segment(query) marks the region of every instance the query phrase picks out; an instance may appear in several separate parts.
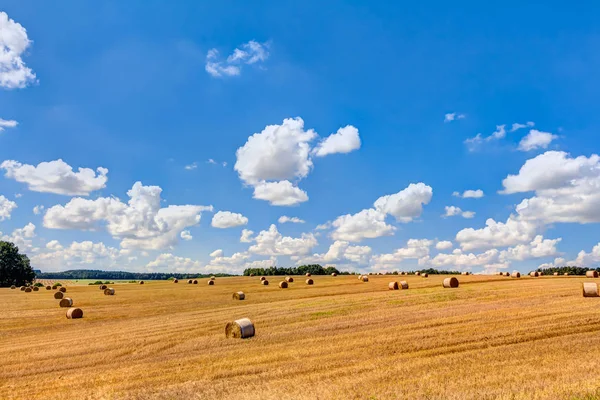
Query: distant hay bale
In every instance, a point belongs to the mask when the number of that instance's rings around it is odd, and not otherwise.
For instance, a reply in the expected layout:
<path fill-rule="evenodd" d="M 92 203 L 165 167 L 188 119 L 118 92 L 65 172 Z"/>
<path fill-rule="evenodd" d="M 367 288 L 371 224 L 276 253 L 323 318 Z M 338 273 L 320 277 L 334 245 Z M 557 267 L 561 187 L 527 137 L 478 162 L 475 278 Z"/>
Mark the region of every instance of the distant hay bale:
<path fill-rule="evenodd" d="M 399 273 L 401 274 L 399 275 L 405 275 L 407 274 L 403 271 Z"/>
<path fill-rule="evenodd" d="M 21 286 L 20 289 L 21 291 L 25 291 L 26 287 L 27 286 Z"/>
<path fill-rule="evenodd" d="M 369 277 L 367 275 L 363 275 L 365 276 L 362 276 L 362 280 L 363 282 L 367 282 L 369 281 Z"/>
<path fill-rule="evenodd" d="M 521 276 L 520 272 L 515 271 L 515 273 L 514 271 L 511 275 L 512 278 L 520 278 Z"/>
<path fill-rule="evenodd" d="M 190 279 L 188 279 L 187 283 L 190 284 L 192 284 L 193 281 Z"/>
<path fill-rule="evenodd" d="M 590 270 L 586 272 L 586 278 L 598 278 L 598 272 L 595 270 Z"/>
<path fill-rule="evenodd" d="M 532 271 L 531 273 L 530 271 L 530 276 L 533 277 L 538 277 L 539 275 L 540 274 L 536 271 Z"/>
<path fill-rule="evenodd" d="M 107 288 L 107 286 L 103 284 L 101 285 L 99 285 L 99 289 L 102 290 L 108 289 Z"/>
<path fill-rule="evenodd" d="M 418 276 L 422 274 L 418 271 L 414 273 L 416 274 L 414 275 L 416 275 Z"/>
<path fill-rule="evenodd" d="M 467 271 L 465 271 L 460 274 L 462 275 L 467 275 L 471 274 Z"/>
<path fill-rule="evenodd" d="M 313 279 L 309 278 L 310 279 L 306 279 L 306 281 L 305 281 L 307 285 L 313 285 L 314 282 Z"/>
<path fill-rule="evenodd" d="M 255 329 L 253 323 L 247 318 L 243 318 L 227 324 L 225 328 L 225 333 L 227 338 L 247 338 L 251 337 L 255 335 Z"/>
<path fill-rule="evenodd" d="M 331 274 L 332 277 L 336 277 L 337 276 L 337 272 L 336 274 L 335 272 Z"/>
<path fill-rule="evenodd" d="M 79 308 L 70 308 L 66 313 L 66 317 L 69 319 L 78 319 L 83 317 L 83 311 Z"/>
<path fill-rule="evenodd" d="M 63 292 L 58 291 L 54 293 L 54 298 L 57 299 L 62 299 L 64 296 Z"/>
<path fill-rule="evenodd" d="M 59 291 L 65 293 L 67 291 L 66 287 L 61 287 L 60 286 Z"/>
<path fill-rule="evenodd" d="M 33 287 L 33 291 L 39 291 L 39 287 L 35 286 Z"/>
<path fill-rule="evenodd" d="M 253 277 L 256 275 L 252 273 L 248 276 Z"/>
<path fill-rule="evenodd" d="M 278 286 L 283 289 L 284 288 L 288 288 L 288 283 L 284 281 L 281 281 Z"/>
<path fill-rule="evenodd" d="M 115 293 L 115 289 L 113 288 L 106 288 L 104 291 L 104 295 L 114 295 Z"/>
<path fill-rule="evenodd" d="M 44 288 L 47 290 L 51 290 L 51 285 L 50 287 L 49 285 Z"/>
<path fill-rule="evenodd" d="M 394 282 L 389 282 L 388 286 L 389 290 L 398 290 L 399 288 L 398 282 L 392 281 Z"/>
<path fill-rule="evenodd" d="M 553 274 L 554 276 L 558 276 L 560 274 L 558 272 L 554 272 Z"/>
<path fill-rule="evenodd" d="M 266 280 L 266 277 L 265 276 L 261 276 L 260 280 L 262 281 Z"/>
<path fill-rule="evenodd" d="M 232 294 L 234 295 L 232 296 L 234 300 L 243 300 L 245 299 L 245 295 L 244 292 L 238 291 L 240 292 L 236 292 Z"/>
<path fill-rule="evenodd" d="M 210 278 L 211 280 L 215 280 L 217 278 L 215 276 L 211 276 Z"/>
<path fill-rule="evenodd" d="M 173 283 L 178 283 L 179 282 L 178 279 L 173 279 Z"/>
<path fill-rule="evenodd" d="M 509 272 L 505 272 L 504 271 L 503 276 L 508 277 L 512 276 L 511 275 Z"/>
<path fill-rule="evenodd" d="M 567 272 L 566 272 L 562 275 L 567 276 L 570 274 Z"/>
<path fill-rule="evenodd" d="M 55 290 L 59 287 L 57 285 L 53 285 L 52 288 L 52 290 Z"/>
<path fill-rule="evenodd" d="M 144 284 L 144 281 L 140 281 L 139 284 L 142 285 Z"/>
<path fill-rule="evenodd" d="M 214 285 L 215 283 L 215 281 L 213 280 L 208 280 L 207 283 L 209 285 Z"/>
<path fill-rule="evenodd" d="M 62 307 L 72 307 L 73 303 L 73 300 L 70 298 L 66 298 L 61 299 L 59 303 L 59 306 Z"/>
<path fill-rule="evenodd" d="M 307 277 L 311 277 L 311 273 L 306 273 L 305 276 Z"/>
<path fill-rule="evenodd" d="M 285 281 L 289 283 L 293 283 L 294 281 L 293 277 L 285 277 Z"/>
<path fill-rule="evenodd" d="M 263 280 L 261 280 L 261 284 L 266 286 L 269 285 L 269 281 L 265 279 Z"/>
<path fill-rule="evenodd" d="M 539 271 L 538 274 L 538 276 L 543 276 L 544 275 L 543 271 Z"/>
<path fill-rule="evenodd" d="M 23 290 L 27 293 L 32 292 L 32 288 L 31 287 L 27 287 Z"/>
<path fill-rule="evenodd" d="M 443 287 L 446 288 L 456 288 L 459 286 L 459 282 L 457 278 L 455 277 L 448 277 L 450 278 L 445 278 L 443 281 Z"/>
<path fill-rule="evenodd" d="M 358 280 L 362 280 L 363 275 L 359 275 L 358 278 Z"/>
<path fill-rule="evenodd" d="M 400 288 L 404 290 L 408 289 L 409 287 L 408 282 L 406 281 L 401 281 L 400 284 Z"/>
<path fill-rule="evenodd" d="M 428 274 L 426 273 L 424 273 L 420 275 L 424 278 L 428 278 Z"/>
<path fill-rule="evenodd" d="M 16 286 L 15 285 L 11 285 L 11 289 L 16 289 Z"/>
<path fill-rule="evenodd" d="M 194 284 L 198 284 L 198 280 L 195 279 L 191 282 Z"/>
<path fill-rule="evenodd" d="M 593 282 L 584 282 L 582 286 L 583 286 L 583 297 L 599 297 L 598 287 L 597 283 Z"/>

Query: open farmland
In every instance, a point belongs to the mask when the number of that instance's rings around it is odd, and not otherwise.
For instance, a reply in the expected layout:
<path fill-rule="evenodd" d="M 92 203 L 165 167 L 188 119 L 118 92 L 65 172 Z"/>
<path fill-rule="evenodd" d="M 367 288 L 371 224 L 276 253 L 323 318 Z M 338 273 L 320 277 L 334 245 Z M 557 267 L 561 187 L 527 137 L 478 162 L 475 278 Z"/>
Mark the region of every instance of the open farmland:
<path fill-rule="evenodd" d="M 67 286 L 67 294 L 84 312 L 84 319 L 68 320 L 49 290 L 29 293 L 0 288 L 3 311 L 0 320 L 0 356 L 4 361 L 0 373 L 1 398 L 45 399 L 53 395 L 71 399 L 224 399 L 599 399 L 600 337 L 600 298 L 583 298 L 580 290 L 584 277 L 547 277 L 514 279 L 496 276 L 459 276 L 460 288 L 442 289 L 443 275 L 424 278 L 413 276 L 370 276 L 370 282 L 361 282 L 354 276 L 314 276 L 315 285 L 307 287 L 303 277 L 297 277 L 287 290 L 276 287 L 282 277 L 268 277 L 270 286 L 260 286 L 258 277 L 217 278 L 215 286 L 208 286 L 204 278 L 197 284 L 146 281 L 145 285 L 115 284 L 116 296 L 104 296 L 96 286 Z M 225 339 L 224 324 L 244 316 L 255 323 L 256 336 L 249 339 Z M 393 280 L 408 280 L 409 290 L 389 291 L 386 285 Z M 233 291 L 245 291 L 245 301 L 231 300 Z"/>

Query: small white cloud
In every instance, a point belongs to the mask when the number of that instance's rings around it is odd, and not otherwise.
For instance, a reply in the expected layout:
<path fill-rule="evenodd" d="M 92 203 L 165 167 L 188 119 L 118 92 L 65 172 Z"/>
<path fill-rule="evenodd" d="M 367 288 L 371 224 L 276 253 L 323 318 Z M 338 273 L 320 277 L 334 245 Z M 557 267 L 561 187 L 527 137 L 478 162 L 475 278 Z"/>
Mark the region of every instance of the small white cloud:
<path fill-rule="evenodd" d="M 542 148 L 542 149 L 546 149 L 550 144 L 554 140 L 558 138 L 558 136 L 553 134 L 532 129 L 519 143 L 518 150 L 523 151 L 529 151 Z"/>
<path fill-rule="evenodd" d="M 322 157 L 330 154 L 341 153 L 343 154 L 351 152 L 360 148 L 361 142 L 358 129 L 351 125 L 346 126 L 338 129 L 337 133 L 332 134 L 326 138 L 313 149 L 313 153 L 318 157 Z"/>
<path fill-rule="evenodd" d="M 447 250 L 452 248 L 453 247 L 453 243 L 450 241 L 440 241 L 436 243 L 436 249 L 441 250 Z"/>
<path fill-rule="evenodd" d="M 255 233 L 251 230 L 247 229 L 243 229 L 242 232 L 240 239 L 240 242 L 245 243 L 249 243 L 253 241 L 255 239 L 251 236 Z"/>
<path fill-rule="evenodd" d="M 442 217 L 448 217 L 460 215 L 461 216 L 468 219 L 472 218 L 475 216 L 475 212 L 469 211 L 462 211 L 459 207 L 453 206 L 446 206 L 445 209 L 445 213 Z"/>
<path fill-rule="evenodd" d="M 181 239 L 188 241 L 193 239 L 193 237 L 190 232 L 189 230 L 183 230 L 180 235 Z"/>
<path fill-rule="evenodd" d="M 444 117 L 444 122 L 446 123 L 451 122 L 455 120 L 458 120 L 466 118 L 466 115 L 462 114 L 454 113 L 446 113 Z"/>
<path fill-rule="evenodd" d="M 484 193 L 482 190 L 478 189 L 476 190 L 465 190 L 461 195 L 460 193 L 456 191 L 452 193 L 452 196 L 462 198 L 480 198 L 484 197 Z"/>
<path fill-rule="evenodd" d="M 281 216 L 278 220 L 278 221 L 280 224 L 287 223 L 305 223 L 305 221 L 297 217 L 295 217 Z"/>
<path fill-rule="evenodd" d="M 192 162 L 194 163 L 185 166 L 184 168 L 187 170 L 192 170 L 197 169 L 198 165 L 197 166 L 197 162 Z"/>
<path fill-rule="evenodd" d="M 36 205 L 33 209 L 33 213 L 36 215 L 38 215 L 42 213 L 45 207 L 42 205 Z"/>
<path fill-rule="evenodd" d="M 22 197 L 22 194 L 20 193 L 15 193 L 14 197 L 17 199 Z"/>
<path fill-rule="evenodd" d="M 8 199 L 4 196 L 0 194 L 0 221 L 3 221 L 7 219 L 10 219 L 12 211 L 17 208 L 17 203 Z"/>
<path fill-rule="evenodd" d="M 532 127 L 535 125 L 534 122 L 529 121 L 526 124 L 514 123 L 512 125 L 510 132 L 514 132 L 518 130 L 523 128 Z"/>
<path fill-rule="evenodd" d="M 495 130 L 490 136 L 484 137 L 479 133 L 474 137 L 465 140 L 464 143 L 466 144 L 469 151 L 475 151 L 484 143 L 501 139 L 506 136 L 506 132 L 505 125 L 497 125 Z"/>
<path fill-rule="evenodd" d="M 233 53 L 224 60 L 219 60 L 219 51 L 216 49 L 210 49 L 207 54 L 205 69 L 207 73 L 214 77 L 235 76 L 240 75 L 243 64 L 251 65 L 261 63 L 267 60 L 269 54 L 270 42 L 260 43 L 252 40 L 244 44 L 240 48 L 236 48 Z"/>
<path fill-rule="evenodd" d="M 262 182 L 255 186 L 254 191 L 253 198 L 261 200 L 269 201 L 270 204 L 276 206 L 293 206 L 309 200 L 308 196 L 306 192 L 295 186 L 287 180 L 276 182 Z"/>
<path fill-rule="evenodd" d="M 210 253 L 210 257 L 213 258 L 218 257 L 222 257 L 224 253 L 222 249 L 218 249 Z"/>
<path fill-rule="evenodd" d="M 7 128 L 14 128 L 18 125 L 17 121 L 13 120 L 5 120 L 1 118 L 0 119 L 0 132 L 4 131 Z M 0 32 L 1 34 L 1 30 L 0 28 Z M 0 60 L 0 64 L 1 66 L 1 62 Z M 1 75 L 1 71 L 0 73 Z"/>
<path fill-rule="evenodd" d="M 211 224 L 212 227 L 224 229 L 238 226 L 247 225 L 248 221 L 248 218 L 238 213 L 234 213 L 227 211 L 219 211 L 213 216 Z"/>

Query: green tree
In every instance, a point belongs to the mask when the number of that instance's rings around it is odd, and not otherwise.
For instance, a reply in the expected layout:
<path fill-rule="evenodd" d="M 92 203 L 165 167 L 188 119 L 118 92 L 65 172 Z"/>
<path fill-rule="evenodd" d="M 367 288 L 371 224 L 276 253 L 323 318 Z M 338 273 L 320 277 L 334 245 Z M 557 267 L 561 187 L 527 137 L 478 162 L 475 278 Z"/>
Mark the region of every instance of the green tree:
<path fill-rule="evenodd" d="M 25 254 L 20 254 L 17 246 L 10 242 L 0 241 L 0 287 L 8 287 L 12 285 L 21 286 L 31 284 L 35 278 L 35 273 L 31 267 L 29 258 Z"/>

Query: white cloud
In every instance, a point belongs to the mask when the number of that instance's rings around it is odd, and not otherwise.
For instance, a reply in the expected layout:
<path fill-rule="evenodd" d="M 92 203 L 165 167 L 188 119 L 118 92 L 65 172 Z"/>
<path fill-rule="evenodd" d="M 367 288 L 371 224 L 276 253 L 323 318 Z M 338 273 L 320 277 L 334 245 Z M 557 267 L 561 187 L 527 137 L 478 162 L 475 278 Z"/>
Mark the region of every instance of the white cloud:
<path fill-rule="evenodd" d="M 517 260 L 521 261 L 533 258 L 539 258 L 553 256 L 557 255 L 558 252 L 556 246 L 563 238 L 551 239 L 544 239 L 542 235 L 537 235 L 529 244 L 521 244 L 501 252 L 501 260 Z"/>
<path fill-rule="evenodd" d="M 151 272 L 166 272 L 187 273 L 200 272 L 202 265 L 200 262 L 187 258 L 176 256 L 170 253 L 162 253 L 157 258 L 146 265 L 146 269 Z"/>
<path fill-rule="evenodd" d="M 73 241 L 68 247 L 64 247 L 57 241 L 55 240 L 48 243 L 45 247 L 51 252 L 46 252 L 35 255 L 31 257 L 32 266 L 37 269 L 52 270 L 63 270 L 77 268 L 92 269 L 113 269 L 120 268 L 129 263 L 128 252 L 108 246 L 101 242 L 84 241 L 80 242 Z"/>
<path fill-rule="evenodd" d="M 249 252 L 262 255 L 271 256 L 302 256 L 308 254 L 312 248 L 317 245 L 317 240 L 312 233 L 307 234 L 303 233 L 300 238 L 284 237 L 278 231 L 276 225 L 272 224 L 268 230 L 261 231 L 254 239 L 255 244 L 249 247 Z"/>
<path fill-rule="evenodd" d="M 453 243 L 450 241 L 440 241 L 436 243 L 436 249 L 439 250 L 447 250 L 452 248 L 453 247 Z"/>
<path fill-rule="evenodd" d="M 459 192 L 455 191 L 452 195 L 456 197 L 469 198 L 480 198 L 484 197 L 484 192 L 480 189 L 476 189 L 478 190 L 465 190 L 462 195 Z"/>
<path fill-rule="evenodd" d="M 459 215 L 465 218 L 469 219 L 474 217 L 475 216 L 475 212 L 471 211 L 462 211 L 459 207 L 453 206 L 445 206 L 445 213 L 442 217 L 449 217 Z"/>
<path fill-rule="evenodd" d="M 330 154 L 341 153 L 348 153 L 360 148 L 361 144 L 358 129 L 351 125 L 346 126 L 338 129 L 337 133 L 332 134 L 319 143 L 313 150 L 313 153 L 318 157 L 322 157 Z"/>
<path fill-rule="evenodd" d="M 19 182 L 26 183 L 30 191 L 68 195 L 80 195 L 87 196 L 92 192 L 106 187 L 108 169 L 99 167 L 95 171 L 88 168 L 79 168 L 77 172 L 73 172 L 73 168 L 61 159 L 53 161 L 40 163 L 36 166 L 26 164 L 22 164 L 16 161 L 8 160 L 0 164 L 0 169 L 5 169 L 5 177 L 13 179 Z"/>
<path fill-rule="evenodd" d="M 247 225 L 248 221 L 248 218 L 238 213 L 234 213 L 227 211 L 219 211 L 213 216 L 211 224 L 212 227 L 224 229 L 238 226 Z"/>
<path fill-rule="evenodd" d="M 293 206 L 309 200 L 308 196 L 306 192 L 295 186 L 287 180 L 276 182 L 261 182 L 255 186 L 254 191 L 253 198 L 268 201 L 271 205 L 278 206 Z"/>
<path fill-rule="evenodd" d="M 406 247 L 400 248 L 394 251 L 394 253 L 381 254 L 373 256 L 371 262 L 373 268 L 381 268 L 386 269 L 397 265 L 407 259 L 419 259 L 429 256 L 430 248 L 433 244 L 433 241 L 425 239 L 409 239 Z"/>
<path fill-rule="evenodd" d="M 42 213 L 45 207 L 42 205 L 35 205 L 33 209 L 33 213 L 36 215 L 38 215 Z"/>
<path fill-rule="evenodd" d="M 0 86 L 8 89 L 23 88 L 37 79 L 32 70 L 26 66 L 21 57 L 25 52 L 31 43 L 27 35 L 26 29 L 21 25 L 8 17 L 7 12 L 0 12 Z"/>
<path fill-rule="evenodd" d="M 444 117 L 444 121 L 445 123 L 455 121 L 453 120 L 457 120 L 464 119 L 466 116 L 463 114 L 451 113 L 447 113 Z"/>
<path fill-rule="evenodd" d="M 222 249 L 218 249 L 210 253 L 210 257 L 214 258 L 215 257 L 222 257 L 223 255 L 224 254 Z"/>
<path fill-rule="evenodd" d="M 8 199 L 4 196 L 0 194 L 0 221 L 3 221 L 10 218 L 13 210 L 17 208 L 17 203 Z"/>
<path fill-rule="evenodd" d="M 180 233 L 181 240 L 182 239 L 188 241 L 192 240 L 193 238 L 190 231 L 189 230 L 185 230 Z"/>
<path fill-rule="evenodd" d="M 4 131 L 7 128 L 13 128 L 17 126 L 18 125 L 17 121 L 13 120 L 5 120 L 1 118 L 0 119 L 0 132 Z M 2 72 L 0 70 L 0 76 Z M 0 60 L 0 64 L 1 66 L 1 62 Z M 0 32 L 1 34 L 1 30 Z"/>
<path fill-rule="evenodd" d="M 496 249 L 491 249 L 479 254 L 467 253 L 469 254 L 463 253 L 460 249 L 456 249 L 450 254 L 440 253 L 431 259 L 427 260 L 427 264 L 437 268 L 445 266 L 449 266 L 460 269 L 469 269 L 473 267 L 480 266 L 488 268 L 507 268 L 509 264 L 503 264 L 499 262 L 499 258 L 500 252 Z"/>
<path fill-rule="evenodd" d="M 28 252 L 33 250 L 32 241 L 31 239 L 35 237 L 36 235 L 35 231 L 36 227 L 33 223 L 29 223 L 22 228 L 15 229 L 11 235 L 2 235 L 2 232 L 0 232 L 0 240 L 14 243 L 18 247 L 21 252 Z"/>
<path fill-rule="evenodd" d="M 558 136 L 553 134 L 532 129 L 519 143 L 518 150 L 525 151 L 529 151 L 541 148 L 546 149 L 550 144 L 553 140 L 558 139 Z"/>
<path fill-rule="evenodd" d="M 58 251 L 63 249 L 63 247 L 58 240 L 52 240 L 46 244 L 46 248 L 52 251 Z"/>
<path fill-rule="evenodd" d="M 514 123 L 512 125 L 510 132 L 514 132 L 518 130 L 523 128 L 532 127 L 535 125 L 534 122 L 529 121 L 526 124 Z"/>
<path fill-rule="evenodd" d="M 591 253 L 586 253 L 583 249 L 579 252 L 576 259 L 568 262 L 567 265 L 574 265 L 582 267 L 586 267 L 595 266 L 600 260 L 600 242 L 593 247 Z"/>
<path fill-rule="evenodd" d="M 197 162 L 192 162 L 194 163 L 185 166 L 184 169 L 187 170 L 192 170 L 197 169 L 198 165 Z"/>
<path fill-rule="evenodd" d="M 318 224 L 315 228 L 315 230 L 326 230 L 331 228 L 332 227 L 332 223 L 329 221 L 325 222 L 327 223 L 322 224 Z"/>
<path fill-rule="evenodd" d="M 486 227 L 479 229 L 467 228 L 463 229 L 456 234 L 455 240 L 459 243 L 463 250 L 468 250 L 511 246 L 517 244 L 531 241 L 538 226 L 527 221 L 524 221 L 512 215 L 508 218 L 506 223 L 498 222 L 490 218 L 486 220 Z"/>
<path fill-rule="evenodd" d="M 278 223 L 282 224 L 287 223 L 305 223 L 305 221 L 297 217 L 294 217 L 282 216 L 278 219 Z"/>
<path fill-rule="evenodd" d="M 428 204 L 431 200 L 433 191 L 431 187 L 420 182 L 416 184 L 411 184 L 406 188 L 395 194 L 383 196 L 379 198 L 375 201 L 374 206 L 380 212 L 394 216 L 398 222 L 409 222 L 421 215 L 424 205 Z"/>
<path fill-rule="evenodd" d="M 308 264 L 312 263 L 335 264 L 342 262 L 349 262 L 361 265 L 367 264 L 372 251 L 371 247 L 367 246 L 352 246 L 346 241 L 336 241 L 331 244 L 327 252 L 322 254 L 314 254 L 305 258 L 298 259 L 297 264 Z"/>
<path fill-rule="evenodd" d="M 335 229 L 331 235 L 334 240 L 340 240 L 354 242 L 358 242 L 366 238 L 376 238 L 382 236 L 388 236 L 393 234 L 396 228 L 390 225 L 385 222 L 385 213 L 379 211 L 374 209 L 365 209 L 353 215 L 349 214 L 340 216 L 331 224 Z"/>
<path fill-rule="evenodd" d="M 254 233 L 252 230 L 244 229 L 243 228 L 242 233 L 240 238 L 240 242 L 245 243 L 249 243 L 253 241 L 255 239 L 251 237 Z"/>
<path fill-rule="evenodd" d="M 484 137 L 479 133 L 474 137 L 465 140 L 464 142 L 467 146 L 469 151 L 475 151 L 484 143 L 504 138 L 506 136 L 506 132 L 505 125 L 497 125 L 496 130 L 490 136 Z"/>
<path fill-rule="evenodd" d="M 144 186 L 137 181 L 127 193 L 131 200 L 126 204 L 116 198 L 99 198 L 95 200 L 90 200 L 82 198 L 73 198 L 65 206 L 57 205 L 48 209 L 44 217 L 44 226 L 53 229 L 69 229 L 92 230 L 97 229 L 102 221 L 106 224 L 106 229 L 114 238 L 120 239 L 122 248 L 160 249 L 172 246 L 177 243 L 182 231 L 199 223 L 202 211 L 212 211 L 212 206 L 183 205 L 179 206 L 171 205 L 165 208 L 160 208 L 162 188 L 155 186 Z"/>
<path fill-rule="evenodd" d="M 260 43 L 252 40 L 244 44 L 240 48 L 236 48 L 232 54 L 225 60 L 219 60 L 219 53 L 217 49 L 210 49 L 207 54 L 205 69 L 212 77 L 234 76 L 240 75 L 243 64 L 253 65 L 266 61 L 269 56 L 268 50 L 270 45 L 268 42 Z"/>

